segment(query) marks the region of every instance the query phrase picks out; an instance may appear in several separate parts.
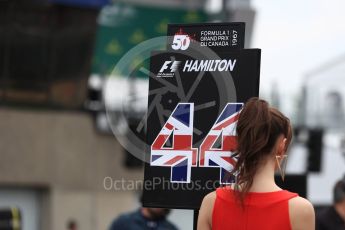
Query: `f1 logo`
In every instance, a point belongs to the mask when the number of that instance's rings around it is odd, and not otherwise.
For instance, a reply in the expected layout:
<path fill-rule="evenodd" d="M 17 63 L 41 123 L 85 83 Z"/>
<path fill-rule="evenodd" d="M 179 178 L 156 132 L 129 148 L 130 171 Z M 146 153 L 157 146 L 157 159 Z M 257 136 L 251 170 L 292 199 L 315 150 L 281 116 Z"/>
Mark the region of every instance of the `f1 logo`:
<path fill-rule="evenodd" d="M 176 71 L 181 61 L 165 61 L 163 65 L 159 71 L 161 73 L 168 69 L 169 68 L 171 73 Z"/>

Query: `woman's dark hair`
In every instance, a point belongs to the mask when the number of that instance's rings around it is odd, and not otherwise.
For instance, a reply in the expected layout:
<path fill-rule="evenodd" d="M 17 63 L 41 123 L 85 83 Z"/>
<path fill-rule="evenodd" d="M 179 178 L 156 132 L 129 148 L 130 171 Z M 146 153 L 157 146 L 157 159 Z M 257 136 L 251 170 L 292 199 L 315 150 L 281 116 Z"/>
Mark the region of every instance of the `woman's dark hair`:
<path fill-rule="evenodd" d="M 338 181 L 335 185 L 333 189 L 333 200 L 334 204 L 342 202 L 344 199 L 345 201 L 345 174 L 343 178 L 343 179 Z"/>
<path fill-rule="evenodd" d="M 268 157 L 272 156 L 272 152 L 278 139 L 282 134 L 287 139 L 285 148 L 287 149 L 291 141 L 292 133 L 290 122 L 288 118 L 284 116 L 281 112 L 274 108 L 270 107 L 266 101 L 258 98 L 251 98 L 244 106 L 240 113 L 236 129 L 237 133 L 237 149 L 234 155 L 237 159 L 237 163 L 233 171 L 237 173 L 237 180 L 235 186 L 237 193 L 242 204 L 247 193 L 252 185 L 254 176 L 261 165 Z"/>

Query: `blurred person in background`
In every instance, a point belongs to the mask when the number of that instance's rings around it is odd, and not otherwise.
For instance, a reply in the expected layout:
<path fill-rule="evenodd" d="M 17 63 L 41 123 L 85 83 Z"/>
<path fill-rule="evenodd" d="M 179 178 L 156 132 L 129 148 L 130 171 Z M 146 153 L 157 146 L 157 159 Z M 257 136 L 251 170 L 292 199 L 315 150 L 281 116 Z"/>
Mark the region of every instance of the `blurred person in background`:
<path fill-rule="evenodd" d="M 334 187 L 333 192 L 333 206 L 330 207 L 318 213 L 316 220 L 317 225 L 316 223 L 317 230 L 344 230 L 345 228 L 345 174 L 343 178 L 343 179 L 337 182 Z"/>
<path fill-rule="evenodd" d="M 121 215 L 116 219 L 112 223 L 109 230 L 178 230 L 173 224 L 169 222 L 166 218 L 170 211 L 169 209 L 161 208 L 151 208 L 143 207 L 138 210 L 133 212 Z"/>
<path fill-rule="evenodd" d="M 67 230 L 78 230 L 77 223 L 75 220 L 69 220 L 67 224 Z"/>

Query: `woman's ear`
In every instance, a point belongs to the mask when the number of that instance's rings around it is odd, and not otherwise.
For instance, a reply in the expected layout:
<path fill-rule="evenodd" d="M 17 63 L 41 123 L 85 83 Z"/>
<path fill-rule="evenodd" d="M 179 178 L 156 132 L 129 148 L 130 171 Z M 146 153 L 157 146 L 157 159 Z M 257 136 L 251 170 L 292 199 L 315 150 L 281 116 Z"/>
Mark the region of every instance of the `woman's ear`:
<path fill-rule="evenodd" d="M 285 153 L 287 149 L 287 145 L 286 147 L 287 143 L 287 138 L 284 137 L 282 140 L 282 147 L 281 151 L 284 152 L 281 154 L 285 154 Z"/>
<path fill-rule="evenodd" d="M 285 154 L 286 148 L 287 138 L 283 138 L 285 137 L 279 139 L 278 150 L 278 155 L 281 155 Z"/>

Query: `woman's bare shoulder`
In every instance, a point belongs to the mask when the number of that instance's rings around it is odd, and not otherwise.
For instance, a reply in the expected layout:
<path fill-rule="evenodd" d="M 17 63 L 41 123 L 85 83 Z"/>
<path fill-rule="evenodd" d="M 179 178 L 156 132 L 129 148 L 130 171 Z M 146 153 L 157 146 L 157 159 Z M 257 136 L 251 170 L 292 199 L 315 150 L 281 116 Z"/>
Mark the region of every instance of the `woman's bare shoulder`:
<path fill-rule="evenodd" d="M 216 191 L 214 191 L 208 194 L 204 197 L 202 202 L 201 207 L 202 208 L 207 212 L 209 217 L 213 216 L 212 215 L 214 205 L 216 198 Z"/>
<path fill-rule="evenodd" d="M 205 201 L 207 203 L 214 203 L 214 202 L 216 198 L 216 191 L 214 191 L 209 193 L 204 197 L 203 202 Z"/>
<path fill-rule="evenodd" d="M 198 226 L 198 230 L 208 230 L 212 229 L 212 218 L 213 208 L 215 201 L 216 197 L 216 193 L 215 191 L 208 194 L 204 197 L 199 211 Z"/>
<path fill-rule="evenodd" d="M 292 230 L 314 230 L 315 228 L 315 217 L 314 208 L 312 204 L 306 199 L 298 196 L 289 200 L 289 210 L 290 220 L 292 228 Z"/>
<path fill-rule="evenodd" d="M 306 199 L 302 197 L 298 196 L 289 200 L 289 205 L 290 209 L 293 209 L 293 211 L 298 212 L 300 212 L 300 214 L 304 213 L 308 214 L 310 212 L 314 213 L 314 209 L 312 204 Z"/>

